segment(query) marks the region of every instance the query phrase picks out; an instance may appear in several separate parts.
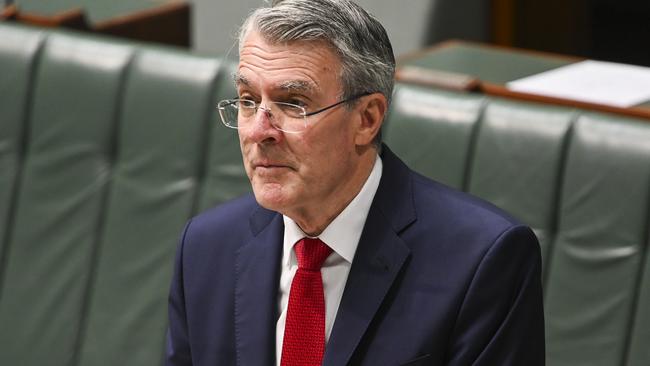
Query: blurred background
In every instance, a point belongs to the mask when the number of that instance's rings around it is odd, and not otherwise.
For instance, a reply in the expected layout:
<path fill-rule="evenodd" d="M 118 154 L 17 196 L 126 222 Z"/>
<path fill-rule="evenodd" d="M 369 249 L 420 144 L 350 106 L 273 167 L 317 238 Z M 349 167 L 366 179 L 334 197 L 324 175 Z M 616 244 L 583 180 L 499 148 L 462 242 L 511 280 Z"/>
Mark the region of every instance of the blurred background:
<path fill-rule="evenodd" d="M 647 46 L 650 35 L 650 2 L 631 0 L 551 0 L 545 1 L 519 0 L 408 0 L 403 2 L 384 0 L 357 0 L 360 4 L 376 16 L 387 28 L 397 56 L 449 39 L 476 41 L 602 60 L 650 66 L 650 50 Z M 4 0 L 4 9 L 1 18 L 33 23 L 89 30 L 137 39 L 181 45 L 209 55 L 222 55 L 232 46 L 238 25 L 252 9 L 263 4 L 263 0 L 224 1 L 220 0 Z"/>
<path fill-rule="evenodd" d="M 397 56 L 443 40 L 452 38 L 481 41 L 489 41 L 488 15 L 490 11 L 489 1 L 481 0 L 408 0 L 403 2 L 384 0 L 359 0 L 356 2 L 377 17 L 387 30 Z M 193 0 L 194 13 L 193 44 L 197 50 L 208 52 L 227 49 L 233 43 L 239 22 L 252 10 L 262 4 L 263 0 L 243 0 L 236 2 L 205 0 Z"/>

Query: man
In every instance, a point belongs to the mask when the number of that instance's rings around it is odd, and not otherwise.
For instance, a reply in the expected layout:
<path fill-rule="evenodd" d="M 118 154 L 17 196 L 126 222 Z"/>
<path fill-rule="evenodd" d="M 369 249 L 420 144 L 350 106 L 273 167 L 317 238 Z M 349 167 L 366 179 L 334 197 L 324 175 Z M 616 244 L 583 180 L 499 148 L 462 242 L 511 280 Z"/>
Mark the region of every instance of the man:
<path fill-rule="evenodd" d="M 544 365 L 544 340 L 539 248 L 532 231 L 489 204 L 429 180 L 408 169 L 379 139 L 381 124 L 387 112 L 393 86 L 394 62 L 391 45 L 381 24 L 349 0 L 285 0 L 255 11 L 245 22 L 240 33 L 240 59 L 235 78 L 239 97 L 218 103 L 223 124 L 238 131 L 244 162 L 254 193 L 197 216 L 187 224 L 180 243 L 170 295 L 170 323 L 167 346 L 167 365 Z"/>

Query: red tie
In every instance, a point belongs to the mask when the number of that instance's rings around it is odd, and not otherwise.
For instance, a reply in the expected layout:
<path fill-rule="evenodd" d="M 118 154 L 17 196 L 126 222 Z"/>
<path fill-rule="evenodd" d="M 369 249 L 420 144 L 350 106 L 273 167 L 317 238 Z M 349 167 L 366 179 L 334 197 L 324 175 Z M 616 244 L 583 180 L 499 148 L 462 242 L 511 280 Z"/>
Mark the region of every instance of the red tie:
<path fill-rule="evenodd" d="M 281 366 L 321 366 L 325 348 L 325 308 L 323 284 L 320 269 L 325 260 L 333 251 L 319 239 L 303 238 L 294 247 L 298 264 L 298 268 L 292 281 L 290 292 L 281 358 Z"/>

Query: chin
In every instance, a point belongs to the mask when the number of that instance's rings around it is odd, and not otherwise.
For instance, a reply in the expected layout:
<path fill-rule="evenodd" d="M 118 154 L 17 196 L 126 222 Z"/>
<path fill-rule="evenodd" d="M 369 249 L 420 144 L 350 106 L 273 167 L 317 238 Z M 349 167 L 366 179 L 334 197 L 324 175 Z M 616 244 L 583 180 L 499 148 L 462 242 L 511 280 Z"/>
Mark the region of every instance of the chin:
<path fill-rule="evenodd" d="M 268 183 L 264 184 L 253 184 L 253 190 L 256 200 L 260 206 L 264 207 L 264 208 L 282 213 L 287 206 L 289 201 L 289 197 L 285 191 L 285 187 L 278 183 Z"/>

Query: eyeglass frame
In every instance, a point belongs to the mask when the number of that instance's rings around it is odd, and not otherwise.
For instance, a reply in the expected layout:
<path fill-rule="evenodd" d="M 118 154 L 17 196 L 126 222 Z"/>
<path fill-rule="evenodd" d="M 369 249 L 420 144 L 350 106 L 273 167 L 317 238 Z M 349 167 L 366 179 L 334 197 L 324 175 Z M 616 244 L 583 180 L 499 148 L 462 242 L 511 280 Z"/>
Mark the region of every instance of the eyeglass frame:
<path fill-rule="evenodd" d="M 352 96 L 352 97 L 342 100 L 313 112 L 307 113 L 304 107 L 296 104 L 283 102 L 271 102 L 274 103 L 278 103 L 291 106 L 302 110 L 302 117 L 304 120 L 308 117 L 313 116 L 334 108 L 342 104 L 347 103 L 365 96 L 366 96 L 376 93 L 374 92 L 364 92 Z M 234 127 L 226 122 L 221 112 L 225 107 L 221 107 L 222 102 L 223 103 L 233 104 L 238 101 L 244 101 L 253 103 L 255 106 L 255 110 L 253 115 L 256 115 L 259 109 L 270 114 L 270 109 L 266 107 L 262 107 L 261 103 L 256 102 L 250 99 L 233 98 L 231 99 L 225 99 L 218 102 L 217 106 L 222 124 L 228 128 L 239 129 L 239 126 Z M 301 133 L 305 131 L 307 126 L 305 122 L 305 129 L 298 131 L 291 131 L 282 129 L 273 124 L 270 125 L 276 129 L 288 133 Z"/>

